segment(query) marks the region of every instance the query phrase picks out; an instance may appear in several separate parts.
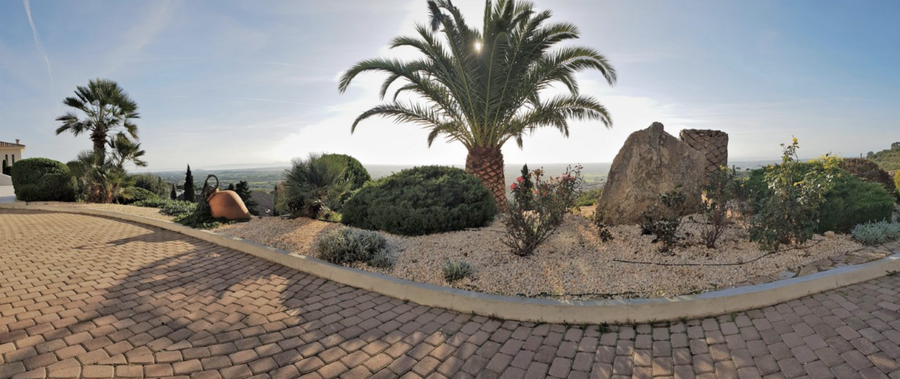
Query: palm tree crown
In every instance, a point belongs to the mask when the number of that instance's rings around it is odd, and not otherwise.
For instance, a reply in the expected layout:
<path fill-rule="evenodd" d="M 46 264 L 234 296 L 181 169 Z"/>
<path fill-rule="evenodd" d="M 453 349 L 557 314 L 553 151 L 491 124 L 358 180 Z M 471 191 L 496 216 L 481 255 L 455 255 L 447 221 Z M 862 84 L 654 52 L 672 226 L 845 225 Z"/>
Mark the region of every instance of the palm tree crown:
<path fill-rule="evenodd" d="M 531 2 L 511 0 L 486 1 L 482 31 L 472 28 L 450 0 L 430 0 L 431 26 L 417 25 L 417 37 L 396 37 L 390 47 L 413 47 L 423 56 L 411 61 L 379 58 L 362 61 L 342 75 L 339 90 L 344 93 L 356 76 L 369 70 L 389 74 L 379 91 L 383 100 L 394 82 L 401 81 L 391 100 L 360 114 L 351 127 L 352 132 L 361 121 L 376 115 L 391 118 L 398 122 L 412 122 L 430 130 L 428 141 L 429 147 L 438 136 L 464 144 L 469 152 L 465 169 L 479 178 L 492 190 L 498 202 L 505 198 L 501 147 L 512 138 L 522 148 L 524 134 L 540 127 L 552 127 L 569 136 L 569 120 L 600 120 L 607 128 L 613 125 L 609 113 L 595 98 L 580 94 L 575 74 L 580 71 L 593 69 L 599 71 L 610 85 L 615 85 L 616 73 L 605 57 L 594 49 L 576 46 L 556 47 L 562 42 L 579 38 L 578 28 L 568 23 L 548 23 L 551 11 L 537 11 Z M 566 88 L 566 93 L 543 99 L 541 93 L 555 84 Z M 411 94 L 413 99 L 401 100 L 399 94 Z"/>
<path fill-rule="evenodd" d="M 75 109 L 56 119 L 64 124 L 55 130 L 57 135 L 69 131 L 76 135 L 89 132 L 94 151 L 104 150 L 107 143 L 114 144 L 116 140 L 107 138 L 115 129 L 121 128 L 133 138 L 137 140 L 137 126 L 130 120 L 139 118 L 137 111 L 138 106 L 116 82 L 111 80 L 99 79 L 90 80 L 87 87 L 78 86 L 75 92 L 76 97 L 68 97 L 62 102 L 66 105 Z M 84 113 L 84 118 L 79 118 L 77 111 Z"/>

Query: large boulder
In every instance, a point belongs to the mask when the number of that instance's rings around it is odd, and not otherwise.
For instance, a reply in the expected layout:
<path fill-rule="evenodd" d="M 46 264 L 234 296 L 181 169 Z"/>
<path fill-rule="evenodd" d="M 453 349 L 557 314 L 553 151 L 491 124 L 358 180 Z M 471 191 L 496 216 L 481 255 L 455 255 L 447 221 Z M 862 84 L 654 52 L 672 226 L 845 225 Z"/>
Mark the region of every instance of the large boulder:
<path fill-rule="evenodd" d="M 680 214 L 690 214 L 697 210 L 701 200 L 701 187 L 705 179 L 706 158 L 703 154 L 671 135 L 665 132 L 663 124 L 655 122 L 647 129 L 638 131 L 631 134 L 613 161 L 610 171 L 597 207 L 599 221 L 609 225 L 634 224 L 641 222 L 642 214 L 657 203 L 659 195 L 674 190 L 682 191 L 686 200 Z"/>

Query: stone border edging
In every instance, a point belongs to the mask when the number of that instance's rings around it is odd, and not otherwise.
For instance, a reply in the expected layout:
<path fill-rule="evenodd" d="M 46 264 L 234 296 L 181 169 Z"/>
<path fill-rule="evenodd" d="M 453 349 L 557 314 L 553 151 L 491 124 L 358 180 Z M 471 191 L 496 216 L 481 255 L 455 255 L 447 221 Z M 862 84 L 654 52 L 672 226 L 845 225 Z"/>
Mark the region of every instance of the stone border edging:
<path fill-rule="evenodd" d="M 520 321 L 577 324 L 629 324 L 701 318 L 765 307 L 817 293 L 867 281 L 886 275 L 888 271 L 900 271 L 900 252 L 882 259 L 859 265 L 841 267 L 809 275 L 762 284 L 671 298 L 574 301 L 512 297 L 474 292 L 420 283 L 336 265 L 312 257 L 292 255 L 288 252 L 241 239 L 203 230 L 199 230 L 171 222 L 116 212 L 81 208 L 66 208 L 51 206 L 29 205 L 21 203 L 0 204 L 0 209 L 17 209 L 81 214 L 114 218 L 168 230 L 249 254 L 293 269 L 350 286 L 427 306 L 443 308 L 459 312 Z"/>

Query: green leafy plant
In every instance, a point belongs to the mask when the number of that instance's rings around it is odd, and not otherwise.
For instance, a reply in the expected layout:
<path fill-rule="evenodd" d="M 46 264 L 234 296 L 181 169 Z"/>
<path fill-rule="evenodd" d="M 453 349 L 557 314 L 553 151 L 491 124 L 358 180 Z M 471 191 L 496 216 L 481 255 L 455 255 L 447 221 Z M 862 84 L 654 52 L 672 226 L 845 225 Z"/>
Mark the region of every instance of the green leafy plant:
<path fill-rule="evenodd" d="M 186 213 L 174 214 L 175 218 L 175 222 L 197 229 L 212 229 L 227 223 L 240 222 L 244 222 L 248 220 L 229 220 L 222 218 L 212 218 L 211 211 L 209 204 L 204 200 L 195 203 L 185 202 L 179 202 L 177 203 L 189 204 L 180 208 L 174 208 L 183 206 L 181 204 L 172 206 L 168 206 L 161 209 L 160 213 L 167 214 L 167 212 L 184 212 L 188 209 L 193 208 L 192 211 Z"/>
<path fill-rule="evenodd" d="M 131 204 L 140 201 L 144 201 L 150 199 L 157 199 L 161 197 L 145 189 L 135 186 L 125 188 L 119 196 L 116 201 L 121 204 Z"/>
<path fill-rule="evenodd" d="M 160 207 L 160 213 L 166 215 L 177 217 L 184 217 L 193 213 L 197 210 L 199 203 L 191 203 L 193 202 L 175 200 L 166 202 Z"/>
<path fill-rule="evenodd" d="M 671 251 L 676 246 L 679 239 L 678 234 L 682 226 L 680 212 L 686 199 L 682 191 L 674 190 L 658 195 L 658 202 L 643 213 L 641 225 L 642 234 L 651 234 L 655 236 L 654 243 L 660 242 L 662 243 L 659 247 L 660 252 L 666 253 Z"/>
<path fill-rule="evenodd" d="M 76 182 L 72 175 L 68 166 L 60 162 L 44 158 L 28 158 L 17 161 L 13 166 L 11 171 L 12 182 L 17 200 L 25 201 L 74 201 L 76 197 Z"/>
<path fill-rule="evenodd" d="M 324 234 L 317 240 L 314 248 L 320 258 L 326 261 L 337 264 L 347 264 L 355 262 L 363 262 L 374 267 L 389 267 L 394 263 L 386 239 L 380 234 L 376 232 L 345 227 L 341 227 L 330 231 Z"/>
<path fill-rule="evenodd" d="M 878 245 L 883 243 L 900 239 L 900 223 L 892 223 L 885 221 L 871 222 L 857 225 L 853 228 L 851 233 L 854 239 L 859 242 L 866 245 Z"/>
<path fill-rule="evenodd" d="M 537 10 L 531 2 L 513 0 L 486 2 L 480 30 L 467 21 L 460 10 L 449 0 L 432 0 L 428 2 L 431 19 L 430 26 L 416 26 L 416 36 L 394 38 L 391 48 L 409 47 L 421 54 L 416 59 L 406 60 L 379 58 L 365 60 L 348 69 L 340 78 L 339 89 L 344 93 L 359 74 L 366 72 L 381 72 L 388 75 L 381 89 L 381 98 L 385 96 L 395 82 L 400 82 L 393 100 L 363 112 L 352 125 L 351 131 L 362 121 L 375 115 L 417 124 L 429 130 L 428 145 L 440 136 L 463 144 L 467 150 L 466 171 L 480 179 L 492 193 L 498 208 L 506 207 L 506 197 L 502 146 L 513 140 L 521 147 L 527 134 L 540 127 L 552 127 L 569 136 L 569 120 L 597 120 L 609 127 L 613 123 L 605 107 L 596 98 L 580 94 L 576 73 L 595 69 L 611 86 L 616 82 L 616 72 L 605 57 L 594 49 L 569 44 L 580 36 L 578 29 L 570 23 L 549 23 L 552 13 L 547 10 Z M 563 88 L 562 93 L 552 96 L 540 96 L 543 90 L 551 87 Z M 397 98 L 401 94 L 412 94 L 412 99 Z"/>
<path fill-rule="evenodd" d="M 900 170 L 897 170 L 894 175 L 894 181 L 897 193 L 900 195 Z"/>
<path fill-rule="evenodd" d="M 815 230 L 819 233 L 830 231 L 841 233 L 849 233 L 855 225 L 865 223 L 886 220 L 890 220 L 894 207 L 895 195 L 889 192 L 880 184 L 865 181 L 855 176 L 844 174 L 839 174 L 834 177 L 831 188 L 825 196 L 825 201 L 819 206 L 819 219 Z"/>
<path fill-rule="evenodd" d="M 132 205 L 141 207 L 160 208 L 167 204 L 177 200 L 173 200 L 165 198 L 150 198 L 134 202 Z"/>
<path fill-rule="evenodd" d="M 752 241 L 758 242 L 763 249 L 777 251 L 784 244 L 801 244 L 811 238 L 817 226 L 820 213 L 819 207 L 825 202 L 825 196 L 833 186 L 834 177 L 840 173 L 839 160 L 827 156 L 814 165 L 804 165 L 798 162 L 797 151 L 800 147 L 795 137 L 791 145 L 782 144 L 783 150 L 782 163 L 765 169 L 764 179 L 769 195 L 760 199 L 758 212 L 751 221 L 750 236 Z M 760 197 L 764 191 L 760 191 Z"/>
<path fill-rule="evenodd" d="M 285 172 L 284 179 L 285 191 L 279 195 L 277 206 L 281 212 L 304 217 L 325 219 L 329 218 L 332 213 L 340 211 L 353 182 L 346 177 L 347 169 L 345 164 L 339 160 L 331 159 L 323 159 L 321 155 L 311 154 L 305 159 L 293 159 L 291 168 Z"/>
<path fill-rule="evenodd" d="M 451 283 L 465 278 L 470 277 L 474 274 L 474 270 L 470 264 L 461 260 L 454 260 L 448 259 L 443 263 L 442 270 L 443 276 L 446 281 Z"/>
<path fill-rule="evenodd" d="M 537 247 L 552 235 L 562 222 L 565 214 L 569 207 L 573 206 L 580 186 L 580 167 L 568 168 L 563 175 L 543 181 L 543 170 L 528 171 L 527 165 L 522 170 L 523 174 L 510 187 L 512 198 L 508 204 L 504 219 L 506 232 L 502 242 L 517 255 L 526 256 L 533 254 Z"/>
<path fill-rule="evenodd" d="M 478 179 L 462 170 L 450 167 L 426 166 L 408 169 L 367 184 L 350 198 L 343 207 L 341 223 L 364 229 L 379 230 L 402 235 L 421 235 L 460 230 L 467 228 L 485 226 L 495 217 L 496 209 L 491 194 Z"/>

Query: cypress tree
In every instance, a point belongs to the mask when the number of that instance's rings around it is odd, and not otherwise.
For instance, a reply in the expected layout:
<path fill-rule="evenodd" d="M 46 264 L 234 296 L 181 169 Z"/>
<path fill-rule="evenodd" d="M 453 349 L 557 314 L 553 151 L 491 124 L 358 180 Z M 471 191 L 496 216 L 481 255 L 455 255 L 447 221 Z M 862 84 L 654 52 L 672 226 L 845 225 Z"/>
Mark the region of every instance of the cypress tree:
<path fill-rule="evenodd" d="M 251 190 L 250 190 L 248 182 L 244 181 L 240 181 L 237 185 L 234 190 L 242 200 L 247 208 L 252 213 L 250 214 L 259 215 L 255 208 L 258 204 L 252 200 Z"/>
<path fill-rule="evenodd" d="M 175 184 L 172 184 L 170 195 L 170 197 L 172 200 L 176 200 L 177 199 L 177 195 L 176 188 Z"/>
<path fill-rule="evenodd" d="M 193 178 L 190 167 L 188 164 L 187 168 L 184 187 L 184 201 L 195 202 L 195 196 Z"/>
<path fill-rule="evenodd" d="M 235 185 L 233 183 L 229 183 L 228 188 L 227 186 L 227 190 L 234 191 L 235 191 Z"/>
<path fill-rule="evenodd" d="M 10 175 L 10 169 L 8 165 L 7 159 L 4 159 L 2 163 L 2 174 L 6 175 Z"/>

